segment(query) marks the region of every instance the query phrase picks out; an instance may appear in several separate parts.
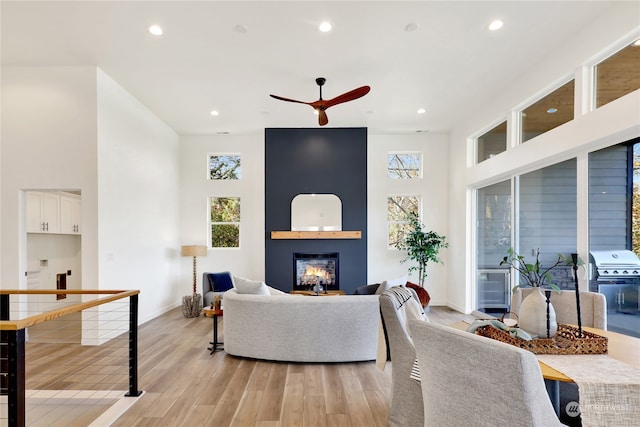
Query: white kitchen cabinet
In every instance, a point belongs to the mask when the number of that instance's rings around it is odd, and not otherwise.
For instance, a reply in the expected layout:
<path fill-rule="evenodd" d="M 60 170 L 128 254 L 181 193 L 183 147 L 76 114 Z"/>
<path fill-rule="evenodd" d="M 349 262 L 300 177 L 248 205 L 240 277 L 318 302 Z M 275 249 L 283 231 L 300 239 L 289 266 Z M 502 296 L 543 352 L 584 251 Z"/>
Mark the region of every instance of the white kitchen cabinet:
<path fill-rule="evenodd" d="M 27 192 L 26 198 L 27 208 L 27 232 L 42 233 L 58 233 L 60 230 L 60 197 L 58 193 L 50 192 Z"/>
<path fill-rule="evenodd" d="M 26 230 L 30 233 L 80 234 L 81 200 L 80 196 L 71 193 L 40 191 L 28 191 L 26 194 Z"/>
<path fill-rule="evenodd" d="M 60 233 L 65 234 L 81 234 L 81 199 L 78 195 L 67 193 L 62 193 L 60 196 Z"/>

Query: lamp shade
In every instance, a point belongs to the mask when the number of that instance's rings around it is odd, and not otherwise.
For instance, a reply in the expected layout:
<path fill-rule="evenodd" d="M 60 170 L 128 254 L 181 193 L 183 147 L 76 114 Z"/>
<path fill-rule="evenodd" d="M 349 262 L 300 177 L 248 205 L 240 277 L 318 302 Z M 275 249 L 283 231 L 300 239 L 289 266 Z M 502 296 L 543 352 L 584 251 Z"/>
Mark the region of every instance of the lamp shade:
<path fill-rule="evenodd" d="M 206 256 L 207 254 L 207 246 L 201 245 L 183 245 L 181 248 L 181 255 L 184 256 Z"/>

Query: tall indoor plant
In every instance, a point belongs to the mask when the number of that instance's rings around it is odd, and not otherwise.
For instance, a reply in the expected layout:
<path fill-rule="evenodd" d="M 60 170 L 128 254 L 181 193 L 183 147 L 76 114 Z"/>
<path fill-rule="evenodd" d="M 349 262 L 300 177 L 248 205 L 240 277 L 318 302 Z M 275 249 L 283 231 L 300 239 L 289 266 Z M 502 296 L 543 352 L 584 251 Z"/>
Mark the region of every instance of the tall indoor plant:
<path fill-rule="evenodd" d="M 399 241 L 396 245 L 398 249 L 407 251 L 406 257 L 402 262 L 412 261 L 416 263 L 407 270 L 410 272 L 417 270 L 418 274 L 419 286 L 424 288 L 424 281 L 427 276 L 427 264 L 430 262 L 442 263 L 439 257 L 439 253 L 442 248 L 448 247 L 445 236 L 441 235 L 434 231 L 425 231 L 423 225 L 420 221 L 417 213 L 413 212 L 409 212 L 408 216 L 410 228 L 406 233 L 403 240 Z"/>

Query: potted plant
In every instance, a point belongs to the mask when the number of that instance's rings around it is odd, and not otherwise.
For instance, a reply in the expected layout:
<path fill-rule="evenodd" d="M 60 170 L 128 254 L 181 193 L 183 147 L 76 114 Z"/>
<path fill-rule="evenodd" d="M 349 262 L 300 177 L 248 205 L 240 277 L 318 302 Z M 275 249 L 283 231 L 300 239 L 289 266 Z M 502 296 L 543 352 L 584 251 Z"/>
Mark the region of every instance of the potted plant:
<path fill-rule="evenodd" d="M 427 264 L 430 262 L 442 263 L 439 257 L 439 253 L 442 248 L 448 247 L 445 236 L 441 235 L 434 231 L 425 231 L 423 225 L 420 221 L 417 213 L 410 211 L 408 215 L 410 228 L 406 233 L 403 239 L 396 244 L 396 248 L 407 251 L 406 258 L 400 262 L 404 262 L 412 261 L 416 264 L 409 267 L 408 272 L 418 271 L 419 288 L 424 290 L 423 296 L 417 288 L 416 290 L 424 306 L 428 303 L 429 297 L 424 288 L 424 281 L 427 276 Z"/>
<path fill-rule="evenodd" d="M 572 258 L 558 253 L 556 261 L 548 267 L 542 267 L 540 260 L 540 250 L 536 249 L 535 263 L 527 263 L 523 255 L 517 254 L 513 248 L 509 248 L 505 257 L 501 260 L 500 265 L 508 265 L 520 273 L 520 281 L 513 289 L 529 287 L 537 289 L 523 300 L 518 313 L 519 323 L 521 328 L 535 335 L 551 337 L 555 335 L 557 328 L 555 311 L 547 296 L 543 295 L 541 289 L 546 286 L 558 292 L 561 290 L 554 282 L 551 271 L 557 267 L 573 265 Z"/>
<path fill-rule="evenodd" d="M 513 288 L 514 292 L 517 288 L 524 287 L 543 287 L 546 285 L 556 291 L 560 291 L 560 288 L 554 283 L 553 278 L 550 272 L 554 269 L 560 266 L 568 266 L 572 265 L 571 258 L 559 253 L 557 260 L 549 267 L 543 268 L 540 259 L 540 250 L 537 249 L 536 254 L 535 263 L 531 264 L 526 262 L 524 256 L 517 254 L 513 248 L 509 248 L 505 257 L 501 260 L 500 265 L 508 265 L 513 268 L 521 274 L 521 281 Z"/>

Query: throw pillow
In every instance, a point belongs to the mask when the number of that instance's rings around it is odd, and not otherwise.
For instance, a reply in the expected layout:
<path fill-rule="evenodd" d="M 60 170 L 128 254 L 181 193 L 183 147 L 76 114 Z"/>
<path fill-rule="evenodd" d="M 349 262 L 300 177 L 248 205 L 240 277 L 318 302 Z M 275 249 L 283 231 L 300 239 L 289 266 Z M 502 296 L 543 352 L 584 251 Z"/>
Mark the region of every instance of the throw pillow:
<path fill-rule="evenodd" d="M 410 282 L 406 282 L 406 287 L 408 287 L 414 289 L 419 298 L 421 303 L 423 307 L 425 307 L 429 304 L 430 298 L 430 296 L 426 290 L 422 287 L 416 284 Z"/>
<path fill-rule="evenodd" d="M 230 272 L 226 272 L 216 273 L 210 273 L 208 276 L 210 285 L 210 289 L 215 292 L 225 292 L 233 287 L 233 283 L 232 278 Z"/>
<path fill-rule="evenodd" d="M 247 279 L 241 277 L 233 276 L 233 281 L 236 291 L 240 294 L 270 295 L 269 289 L 265 283 L 261 281 L 256 281 Z"/>
<path fill-rule="evenodd" d="M 380 287 L 380 284 L 376 283 L 377 284 L 364 285 L 357 287 L 354 291 L 354 295 L 374 295 L 379 287 Z"/>
<path fill-rule="evenodd" d="M 407 281 L 407 275 L 403 275 L 403 276 L 388 280 L 383 281 L 378 288 L 375 293 L 376 295 L 380 295 L 386 291 L 387 290 L 395 286 L 404 286 Z"/>

